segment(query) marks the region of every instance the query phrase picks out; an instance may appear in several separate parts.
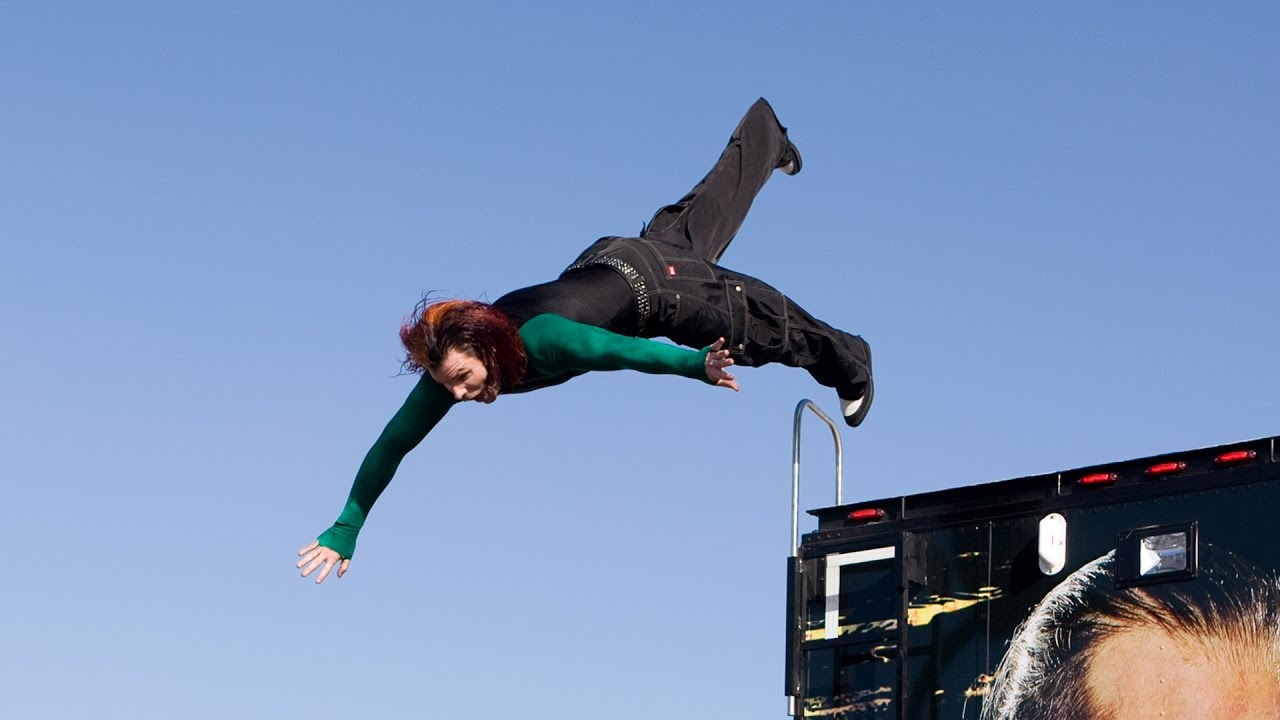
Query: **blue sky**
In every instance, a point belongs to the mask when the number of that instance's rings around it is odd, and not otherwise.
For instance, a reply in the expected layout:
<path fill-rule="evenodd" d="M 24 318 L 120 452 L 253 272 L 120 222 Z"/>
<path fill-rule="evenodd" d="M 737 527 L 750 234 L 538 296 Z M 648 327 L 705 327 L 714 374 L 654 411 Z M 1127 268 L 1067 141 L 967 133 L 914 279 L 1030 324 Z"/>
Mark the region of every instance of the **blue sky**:
<path fill-rule="evenodd" d="M 0 668 L 7 715 L 17 718 L 664 717 L 780 718 L 792 408 L 806 396 L 834 412 L 834 395 L 788 368 L 741 370 L 739 395 L 674 378 L 611 373 L 453 413 L 408 460 L 371 517 L 348 576 L 316 588 L 293 570 L 294 553 L 337 516 L 358 461 L 413 383 L 398 376 L 397 325 L 425 290 L 486 299 L 552 277 L 595 237 L 630 233 L 702 176 L 753 99 L 767 96 L 805 155 L 804 172 L 767 185 L 723 263 L 766 279 L 827 321 L 868 338 L 876 355 L 877 403 L 864 427 L 845 432 L 847 497 L 853 501 L 983 482 L 1279 433 L 1275 378 L 1280 146 L 1280 7 L 1267 2 L 902 3 L 824 0 L 800 3 L 478 4 L 441 9 L 426 3 L 7 3 L 0 7 L 0 315 L 6 341 L 0 360 L 0 461 L 10 545 L 0 582 Z M 805 429 L 805 507 L 829 505 L 831 457 L 825 428 Z"/>

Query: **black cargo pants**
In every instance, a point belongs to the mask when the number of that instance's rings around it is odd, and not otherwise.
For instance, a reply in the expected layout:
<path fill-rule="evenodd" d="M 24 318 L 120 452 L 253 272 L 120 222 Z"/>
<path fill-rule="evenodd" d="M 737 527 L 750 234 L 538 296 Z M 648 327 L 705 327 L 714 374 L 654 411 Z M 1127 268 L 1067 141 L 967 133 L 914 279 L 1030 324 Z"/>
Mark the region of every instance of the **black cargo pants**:
<path fill-rule="evenodd" d="M 775 169 L 789 157 L 791 144 L 769 104 L 762 97 L 747 111 L 713 169 L 681 200 L 658 210 L 639 238 L 605 237 L 593 244 L 575 262 L 575 266 L 612 258 L 639 274 L 631 283 L 648 296 L 637 334 L 647 337 L 665 336 L 680 344 L 701 349 L 723 337 L 737 364 L 753 367 L 775 362 L 806 369 L 820 384 L 836 389 L 842 398 L 860 398 L 871 373 L 869 348 L 865 341 L 818 320 L 770 285 L 756 278 L 719 266 L 718 260 L 737 233 L 755 197 Z"/>

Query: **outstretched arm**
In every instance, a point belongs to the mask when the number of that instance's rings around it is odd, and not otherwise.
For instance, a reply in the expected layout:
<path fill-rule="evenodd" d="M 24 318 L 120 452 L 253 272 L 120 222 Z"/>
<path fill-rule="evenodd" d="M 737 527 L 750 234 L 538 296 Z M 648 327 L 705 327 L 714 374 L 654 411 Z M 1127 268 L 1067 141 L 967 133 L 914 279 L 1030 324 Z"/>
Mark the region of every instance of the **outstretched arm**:
<path fill-rule="evenodd" d="M 733 364 L 728 351 L 723 349 L 723 337 L 710 347 L 695 351 L 647 339 L 622 335 L 547 313 L 530 320 L 520 329 L 530 355 L 530 364 L 546 372 L 614 370 L 630 369 L 653 374 L 675 374 L 735 390 L 739 389 L 735 379 L 726 369 Z"/>
<path fill-rule="evenodd" d="M 316 582 L 322 582 L 341 558 L 340 576 L 344 573 L 355 548 L 357 536 L 375 502 L 390 482 L 403 458 L 416 447 L 456 401 L 446 390 L 425 374 L 418 382 L 401 407 L 388 423 L 365 457 L 357 473 L 344 508 L 334 525 L 319 536 L 316 541 L 298 552 L 302 557 L 296 567 L 304 568 L 303 577 L 324 566 Z"/>

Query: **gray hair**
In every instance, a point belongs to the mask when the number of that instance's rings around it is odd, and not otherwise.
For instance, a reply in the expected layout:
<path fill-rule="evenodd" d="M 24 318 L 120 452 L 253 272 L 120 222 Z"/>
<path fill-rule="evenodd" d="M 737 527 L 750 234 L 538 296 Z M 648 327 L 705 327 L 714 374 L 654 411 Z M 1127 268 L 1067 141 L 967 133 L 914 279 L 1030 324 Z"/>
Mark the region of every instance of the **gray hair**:
<path fill-rule="evenodd" d="M 1214 638 L 1263 650 L 1272 667 L 1280 666 L 1280 583 L 1273 574 L 1264 575 L 1229 552 L 1204 545 L 1200 549 L 1199 573 L 1196 580 L 1118 589 L 1114 588 L 1114 552 L 1103 555 L 1074 572 L 1045 596 L 1016 631 L 983 704 L 981 720 L 1077 720 L 1101 717 L 1096 701 L 1089 693 L 1085 681 L 1096 643 L 1130 627 L 1153 626 L 1183 637 Z"/>

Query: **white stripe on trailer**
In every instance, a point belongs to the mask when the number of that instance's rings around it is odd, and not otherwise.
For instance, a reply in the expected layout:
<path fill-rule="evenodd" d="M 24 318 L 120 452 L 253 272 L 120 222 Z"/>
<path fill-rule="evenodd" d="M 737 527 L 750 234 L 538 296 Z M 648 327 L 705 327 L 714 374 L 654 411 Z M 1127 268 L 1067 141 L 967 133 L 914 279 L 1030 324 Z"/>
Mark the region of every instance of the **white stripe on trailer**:
<path fill-rule="evenodd" d="M 826 586 L 824 629 L 824 639 L 836 639 L 839 634 L 840 571 L 843 566 L 872 562 L 894 558 L 897 552 L 894 545 L 878 548 L 826 555 Z"/>

